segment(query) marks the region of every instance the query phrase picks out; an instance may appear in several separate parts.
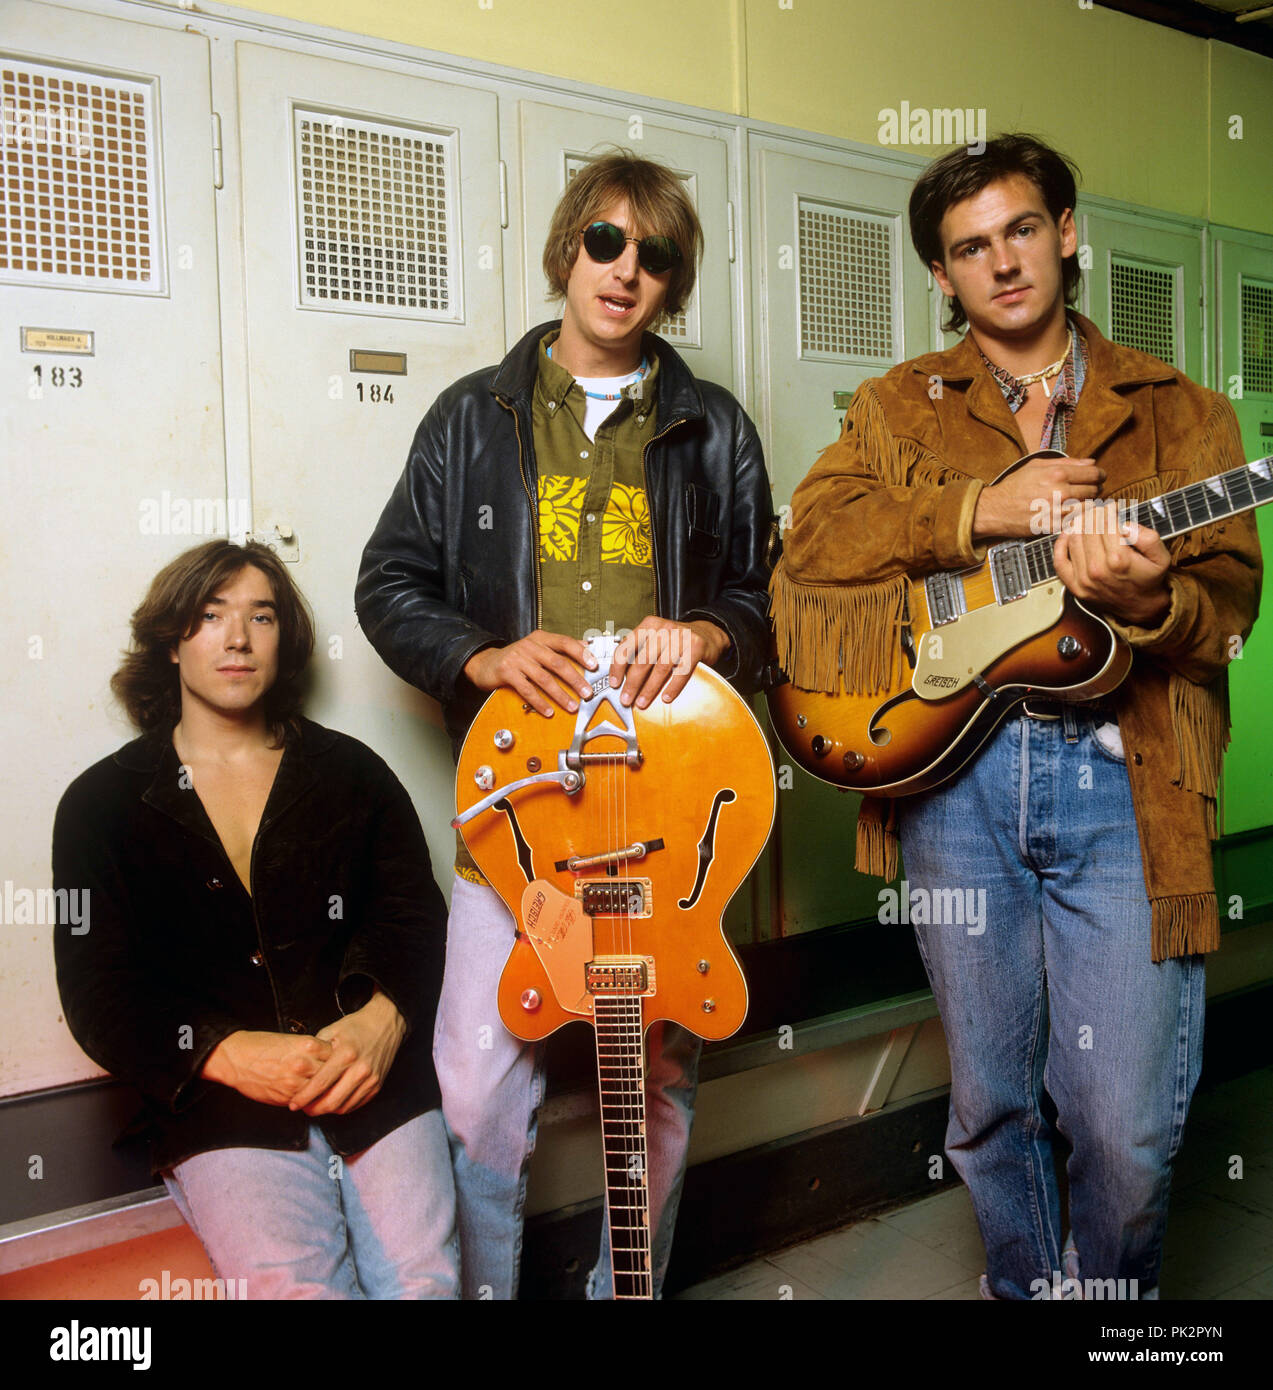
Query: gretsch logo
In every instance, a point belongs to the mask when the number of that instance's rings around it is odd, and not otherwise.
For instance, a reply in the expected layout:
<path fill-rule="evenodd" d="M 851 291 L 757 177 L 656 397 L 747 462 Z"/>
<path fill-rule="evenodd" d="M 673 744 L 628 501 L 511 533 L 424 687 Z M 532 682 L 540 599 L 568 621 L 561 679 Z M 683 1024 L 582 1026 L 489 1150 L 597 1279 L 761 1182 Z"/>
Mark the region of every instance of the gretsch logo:
<path fill-rule="evenodd" d="M 930 674 L 925 679 L 925 684 L 931 686 L 944 689 L 950 688 L 955 686 L 959 683 L 956 677 Z"/>
<path fill-rule="evenodd" d="M 546 895 L 541 891 L 536 894 L 526 911 L 526 924 L 528 932 L 535 927 L 541 912 L 546 902 Z"/>

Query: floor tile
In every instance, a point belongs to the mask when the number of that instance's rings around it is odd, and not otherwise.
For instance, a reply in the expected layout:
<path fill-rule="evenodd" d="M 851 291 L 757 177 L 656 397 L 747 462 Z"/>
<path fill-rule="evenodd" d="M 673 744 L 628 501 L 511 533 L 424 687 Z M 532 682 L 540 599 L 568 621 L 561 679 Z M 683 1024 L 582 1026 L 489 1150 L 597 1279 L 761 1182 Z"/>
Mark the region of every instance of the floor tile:
<path fill-rule="evenodd" d="M 1273 1300 L 1273 1067 L 1216 1086 L 1196 1100 L 1178 1161 L 1169 1214 L 1161 1288 L 1164 1299 Z M 979 1298 L 979 1274 L 984 1268 L 984 1252 L 966 1188 L 959 1185 L 768 1255 L 681 1292 L 681 1299 L 754 1301 L 790 1299 L 882 1300 L 969 1300 Z M 1243 1157 L 1243 1178 L 1229 1178 L 1231 1155 Z"/>

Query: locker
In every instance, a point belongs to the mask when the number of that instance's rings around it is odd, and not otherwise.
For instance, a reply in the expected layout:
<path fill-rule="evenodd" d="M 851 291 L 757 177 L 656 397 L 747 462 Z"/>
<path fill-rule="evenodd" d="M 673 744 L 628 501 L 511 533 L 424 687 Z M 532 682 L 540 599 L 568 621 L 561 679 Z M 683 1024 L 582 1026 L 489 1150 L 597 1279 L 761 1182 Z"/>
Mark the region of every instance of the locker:
<path fill-rule="evenodd" d="M 836 439 L 847 398 L 860 383 L 930 346 L 927 277 L 910 244 L 904 212 L 913 178 L 911 172 L 823 152 L 817 159 L 795 154 L 789 145 L 761 138 L 752 143 L 756 239 L 755 299 L 758 309 L 758 410 L 779 513 L 822 449 Z M 807 930 L 877 913 L 879 884 L 852 871 L 853 830 L 858 798 L 831 788 L 796 770 L 780 768 L 778 847 L 784 931 Z"/>
<path fill-rule="evenodd" d="M 1203 241 L 1201 229 L 1166 223 L 1131 211 L 1080 210 L 1080 265 L 1091 260 L 1083 275 L 1083 310 L 1108 337 L 1174 364 L 1196 381 L 1205 381 L 1206 366 L 1203 331 Z"/>
<path fill-rule="evenodd" d="M 107 684 L 127 640 L 128 618 L 155 572 L 173 555 L 226 529 L 233 511 L 226 496 L 208 41 L 203 36 L 13 1 L 4 7 L 0 38 L 5 138 L 0 144 L 6 191 L 0 245 L 1 363 L 7 386 L 0 431 L 10 541 L 0 550 L 6 660 L 0 666 L 0 755 L 7 777 L 0 832 L 6 851 L 0 877 L 30 889 L 48 884 L 50 831 L 57 799 L 72 777 L 134 735 L 111 705 Z M 0 973 L 15 985 L 7 999 L 11 1036 L 23 1043 L 7 1052 L 0 1085 L 2 1095 L 97 1074 L 61 1026 L 46 923 L 4 931 Z"/>
<path fill-rule="evenodd" d="M 499 361 L 505 349 L 496 97 L 483 90 L 247 43 L 237 44 L 247 318 L 248 396 L 254 531 L 288 559 L 314 610 L 318 639 L 310 715 L 366 740 L 386 757 L 414 796 L 444 884 L 455 841 L 448 828 L 454 771 L 436 705 L 392 675 L 356 628 L 352 597 L 361 551 L 404 465 L 415 427 L 440 390 L 462 375 Z"/>

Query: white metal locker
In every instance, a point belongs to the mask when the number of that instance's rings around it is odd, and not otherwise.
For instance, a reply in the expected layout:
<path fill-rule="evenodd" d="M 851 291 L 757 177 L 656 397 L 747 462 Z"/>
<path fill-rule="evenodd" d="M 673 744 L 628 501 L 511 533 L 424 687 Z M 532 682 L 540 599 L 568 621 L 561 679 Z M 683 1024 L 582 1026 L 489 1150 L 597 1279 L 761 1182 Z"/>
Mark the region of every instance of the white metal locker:
<path fill-rule="evenodd" d="M 758 412 L 779 515 L 821 450 L 837 438 L 846 398 L 864 380 L 929 347 L 927 275 L 911 248 L 904 213 L 913 177 L 908 171 L 824 151 L 816 158 L 797 152 L 790 143 L 763 138 L 753 141 L 755 273 L 759 353 Z M 852 872 L 854 819 L 859 798 L 830 788 L 796 770 L 780 767 L 779 822 L 775 837 L 784 931 L 804 931 L 876 913 L 878 884 Z"/>
<path fill-rule="evenodd" d="M 1132 212 L 1083 209 L 1080 214 L 1080 262 L 1091 261 L 1083 276 L 1083 310 L 1108 337 L 1174 364 L 1196 381 L 1204 381 L 1206 369 L 1203 328 L 1203 239 L 1201 229 L 1166 222 Z"/>
<path fill-rule="evenodd" d="M 395 678 L 356 629 L 352 597 L 361 551 L 404 465 L 414 430 L 436 395 L 458 377 L 499 360 L 504 352 L 496 98 L 481 90 L 242 42 L 238 48 L 254 531 L 276 542 L 314 608 L 318 637 L 312 715 L 365 739 L 388 759 L 412 792 L 442 870 L 450 863 L 453 770 L 436 706 Z"/>
<path fill-rule="evenodd" d="M 6 783 L 0 806 L 1 878 L 28 890 L 48 885 L 50 836 L 55 803 L 72 777 L 134 735 L 111 708 L 107 682 L 127 641 L 128 619 L 154 573 L 175 554 L 226 529 L 233 519 L 226 498 L 208 42 L 201 36 L 9 0 L 0 17 L 5 138 L 0 144 L 5 192 L 0 243 L 1 364 L 8 387 L 0 427 L 8 540 L 0 550 L 5 661 L 0 662 L 0 756 Z M 15 924 L 4 932 L 0 969 L 6 985 L 5 1041 L 0 1046 L 0 1095 L 95 1075 L 60 1023 L 48 923 Z"/>
<path fill-rule="evenodd" d="M 777 502 L 785 504 L 818 455 L 838 434 L 844 399 L 861 383 L 929 346 L 927 276 L 910 244 L 904 211 L 914 177 L 908 172 L 825 151 L 815 158 L 795 153 L 789 143 L 763 138 L 752 141 L 756 240 L 755 274 L 759 354 L 758 409 Z"/>

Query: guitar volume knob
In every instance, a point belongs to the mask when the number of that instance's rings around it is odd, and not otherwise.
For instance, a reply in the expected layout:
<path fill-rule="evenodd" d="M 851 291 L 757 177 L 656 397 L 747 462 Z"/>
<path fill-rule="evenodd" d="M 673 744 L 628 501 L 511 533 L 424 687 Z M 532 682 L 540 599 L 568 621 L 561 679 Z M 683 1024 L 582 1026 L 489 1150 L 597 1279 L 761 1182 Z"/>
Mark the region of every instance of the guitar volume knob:
<path fill-rule="evenodd" d="M 843 756 L 843 763 L 847 772 L 854 772 L 858 770 L 864 765 L 865 759 L 864 755 L 854 750 L 849 750 Z"/>
<path fill-rule="evenodd" d="M 811 743 L 812 752 L 815 756 L 820 758 L 826 756 L 831 750 L 833 746 L 832 741 L 819 734 L 814 736 Z"/>
<path fill-rule="evenodd" d="M 481 765 L 475 770 L 474 780 L 479 789 L 486 791 L 491 790 L 495 784 L 495 775 L 493 769 L 488 765 Z"/>
<path fill-rule="evenodd" d="M 1071 659 L 1079 655 L 1082 649 L 1080 641 L 1071 634 L 1066 634 L 1057 641 L 1057 650 L 1062 659 Z"/>
<path fill-rule="evenodd" d="M 493 741 L 497 749 L 501 751 L 506 751 L 513 747 L 515 741 L 513 733 L 509 729 L 501 728 L 494 733 Z"/>
<path fill-rule="evenodd" d="M 542 1001 L 539 992 L 531 987 L 522 992 L 520 999 L 521 1008 L 528 1012 L 538 1011 Z"/>

